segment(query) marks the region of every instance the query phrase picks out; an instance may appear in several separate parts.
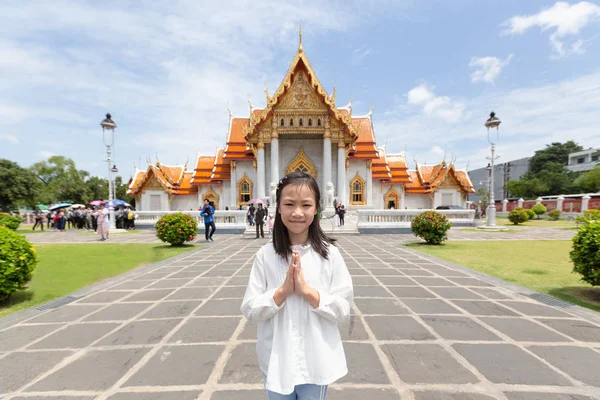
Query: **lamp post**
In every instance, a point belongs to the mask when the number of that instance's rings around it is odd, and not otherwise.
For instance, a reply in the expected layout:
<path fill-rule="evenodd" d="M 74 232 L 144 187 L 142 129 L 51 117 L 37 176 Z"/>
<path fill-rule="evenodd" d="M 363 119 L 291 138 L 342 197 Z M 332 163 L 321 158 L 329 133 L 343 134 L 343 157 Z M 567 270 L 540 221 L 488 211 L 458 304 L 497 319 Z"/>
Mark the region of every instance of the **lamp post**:
<path fill-rule="evenodd" d="M 114 145 L 114 131 L 117 126 L 111 118 L 111 116 L 108 112 L 105 119 L 101 121 L 100 125 L 102 126 L 103 138 L 104 145 L 106 146 L 107 152 L 108 179 L 109 193 L 109 203 L 110 225 L 110 230 L 115 230 L 116 228 L 115 215 L 113 201 L 114 200 L 113 193 L 113 189 L 112 174 L 113 170 L 118 171 L 115 165 L 111 169 L 111 160 L 112 148 Z"/>
<path fill-rule="evenodd" d="M 498 140 L 499 132 L 499 125 L 501 124 L 501 120 L 494 115 L 496 114 L 492 111 L 489 118 L 486 121 L 484 125 L 487 128 L 488 140 L 491 146 L 491 150 L 490 167 L 491 167 L 490 174 L 490 183 L 489 202 L 487 216 L 487 227 L 496 227 L 496 212 L 494 192 L 494 162 L 496 158 L 495 153 L 495 142 L 493 142 L 490 136 L 490 128 L 496 128 L 496 141 Z"/>

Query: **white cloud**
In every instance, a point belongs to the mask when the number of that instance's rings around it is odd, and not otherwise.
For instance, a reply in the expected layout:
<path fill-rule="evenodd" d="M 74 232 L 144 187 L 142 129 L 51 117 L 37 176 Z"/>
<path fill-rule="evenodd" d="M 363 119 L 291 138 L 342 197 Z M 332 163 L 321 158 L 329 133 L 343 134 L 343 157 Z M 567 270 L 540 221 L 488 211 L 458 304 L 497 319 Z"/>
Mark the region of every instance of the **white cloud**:
<path fill-rule="evenodd" d="M 372 54 L 372 49 L 368 48 L 367 46 L 363 45 L 363 46 L 353 49 L 352 54 L 352 61 L 354 64 L 358 63 L 363 59 Z"/>
<path fill-rule="evenodd" d="M 600 17 L 600 6 L 589 2 L 583 1 L 576 4 L 572 4 L 558 1 L 552 7 L 545 9 L 536 14 L 525 16 L 515 16 L 506 21 L 502 24 L 505 28 L 502 33 L 508 35 L 512 34 L 517 35 L 523 34 L 532 27 L 538 27 L 543 31 L 552 31 L 549 38 L 555 52 L 558 57 L 563 57 L 573 53 L 580 53 L 584 51 L 582 48 L 583 40 L 577 40 L 569 45 L 565 43 L 565 38 L 569 36 L 575 36 L 593 20 Z"/>
<path fill-rule="evenodd" d="M 423 107 L 423 111 L 426 115 L 436 117 L 450 123 L 454 123 L 458 122 L 463 118 L 464 106 L 462 103 L 452 101 L 448 96 L 436 96 L 433 92 L 434 86 L 430 89 L 425 83 L 410 90 L 407 95 L 408 101 L 409 104 L 418 105 Z"/>
<path fill-rule="evenodd" d="M 40 151 L 39 150 L 38 154 L 41 158 L 46 159 L 47 159 L 55 155 L 57 155 L 53 153 L 48 151 L 42 151 L 44 150 Z"/>
<path fill-rule="evenodd" d="M 468 67 L 475 68 L 477 69 L 471 74 L 471 80 L 473 83 L 483 81 L 493 83 L 499 75 L 504 67 L 509 64 L 514 54 L 509 54 L 505 60 L 502 60 L 496 57 L 472 57 Z"/>
<path fill-rule="evenodd" d="M 0 141 L 5 141 L 11 144 L 18 144 L 19 142 L 18 138 L 14 135 L 8 134 L 0 134 Z"/>

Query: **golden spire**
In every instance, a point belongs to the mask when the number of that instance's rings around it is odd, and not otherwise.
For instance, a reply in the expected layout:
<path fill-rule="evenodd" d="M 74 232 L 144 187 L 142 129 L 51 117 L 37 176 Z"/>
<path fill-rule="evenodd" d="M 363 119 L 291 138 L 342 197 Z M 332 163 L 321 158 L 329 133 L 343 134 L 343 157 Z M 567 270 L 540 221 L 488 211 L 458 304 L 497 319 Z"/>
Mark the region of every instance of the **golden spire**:
<path fill-rule="evenodd" d="M 303 52 L 302 39 L 302 23 L 300 20 L 299 37 L 299 41 L 298 52 Z"/>

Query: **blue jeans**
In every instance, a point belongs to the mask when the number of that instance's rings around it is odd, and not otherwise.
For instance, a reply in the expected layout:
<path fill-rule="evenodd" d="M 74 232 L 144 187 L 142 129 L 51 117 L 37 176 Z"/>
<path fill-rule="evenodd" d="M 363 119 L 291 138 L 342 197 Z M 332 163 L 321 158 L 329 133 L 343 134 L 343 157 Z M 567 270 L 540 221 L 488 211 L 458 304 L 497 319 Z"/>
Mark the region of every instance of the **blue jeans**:
<path fill-rule="evenodd" d="M 293 393 L 285 395 L 277 393 L 267 390 L 267 396 L 268 400 L 325 400 L 328 387 L 327 385 L 322 386 L 313 384 L 304 384 L 300 385 L 296 385 Z"/>

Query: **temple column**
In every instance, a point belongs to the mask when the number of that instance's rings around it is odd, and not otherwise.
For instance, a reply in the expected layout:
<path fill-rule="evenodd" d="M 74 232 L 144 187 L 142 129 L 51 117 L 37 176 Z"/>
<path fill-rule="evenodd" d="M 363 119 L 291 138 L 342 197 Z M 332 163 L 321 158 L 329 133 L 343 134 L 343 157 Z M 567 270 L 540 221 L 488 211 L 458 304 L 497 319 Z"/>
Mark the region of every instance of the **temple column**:
<path fill-rule="evenodd" d="M 322 193 L 326 193 L 327 189 L 327 184 L 332 181 L 331 173 L 332 165 L 332 155 L 331 138 L 331 134 L 328 128 L 326 128 L 325 133 L 323 137 L 323 180 Z M 333 204 L 326 204 L 324 208 L 333 208 Z"/>
<path fill-rule="evenodd" d="M 372 160 L 367 160 L 367 167 L 366 188 L 366 205 L 368 206 L 372 206 L 372 174 Z"/>
<path fill-rule="evenodd" d="M 400 209 L 404 209 L 406 208 L 405 195 L 405 187 L 403 186 L 401 191 L 400 208 Z"/>
<path fill-rule="evenodd" d="M 337 186 L 337 197 L 344 205 L 348 205 L 348 201 L 346 195 L 346 188 L 347 184 L 346 179 L 346 171 L 345 148 L 345 144 L 341 139 L 338 143 L 338 162 L 337 171 L 338 175 Z"/>
<path fill-rule="evenodd" d="M 265 164 L 264 143 L 260 140 L 257 145 L 258 150 L 257 153 L 257 190 L 256 197 L 263 198 L 265 197 Z"/>
<path fill-rule="evenodd" d="M 271 169 L 270 173 L 271 177 L 271 183 L 278 184 L 279 180 L 279 155 L 278 136 L 277 132 L 274 127 L 271 137 Z M 276 122 L 273 124 L 276 125 Z"/>
<path fill-rule="evenodd" d="M 230 192 L 231 190 L 230 199 L 230 206 L 233 210 L 237 209 L 237 186 L 236 167 L 236 163 L 235 161 L 231 161 L 230 168 Z"/>

